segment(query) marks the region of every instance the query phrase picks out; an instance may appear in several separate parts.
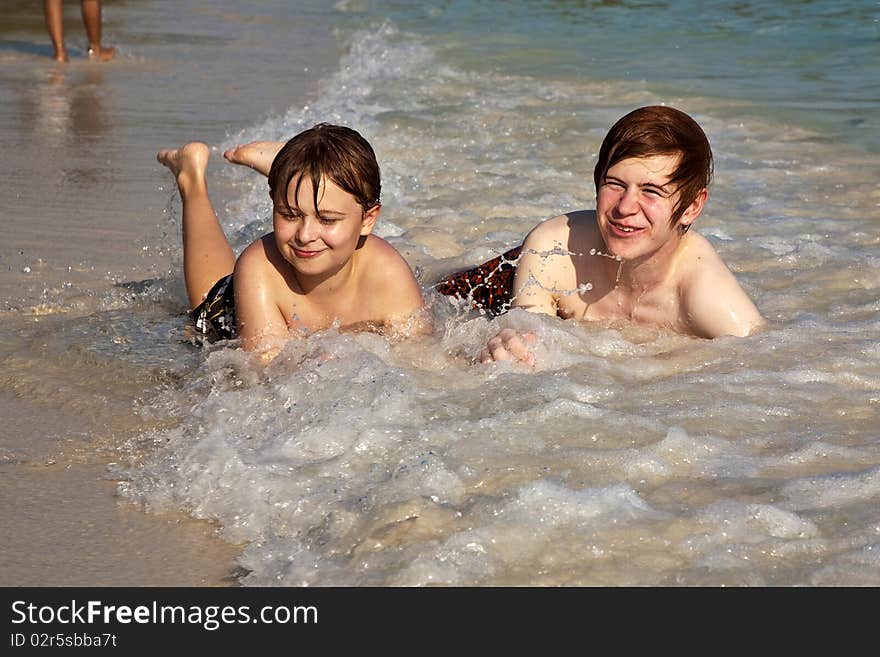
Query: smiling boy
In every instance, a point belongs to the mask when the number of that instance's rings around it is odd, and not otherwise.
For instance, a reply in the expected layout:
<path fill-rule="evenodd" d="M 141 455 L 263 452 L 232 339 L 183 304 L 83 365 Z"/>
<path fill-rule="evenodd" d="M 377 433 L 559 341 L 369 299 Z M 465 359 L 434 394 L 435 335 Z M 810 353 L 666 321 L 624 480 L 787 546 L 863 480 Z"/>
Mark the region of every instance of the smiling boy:
<path fill-rule="evenodd" d="M 210 152 L 205 144 L 194 142 L 175 150 L 161 150 L 156 157 L 174 173 L 183 204 L 184 277 L 197 328 L 222 338 L 239 337 L 245 350 L 260 350 L 265 360 L 272 358 L 291 335 L 306 334 L 336 325 L 342 330 L 421 331 L 417 315 L 423 304 L 421 291 L 408 264 L 390 244 L 371 234 L 380 212 L 380 173 L 372 147 L 359 133 L 342 125 L 318 124 L 285 143 L 250 144 L 227 152 L 227 158 L 267 174 L 273 207 L 273 231 L 254 241 L 236 259 L 218 221 L 207 192 L 206 170 Z"/>
<path fill-rule="evenodd" d="M 709 242 L 689 229 L 704 208 L 713 171 L 710 144 L 700 126 L 689 115 L 668 106 L 643 107 L 624 116 L 611 128 L 602 145 L 594 171 L 596 210 L 573 211 L 538 224 L 526 237 L 514 277 L 512 306 L 535 312 L 584 320 L 624 320 L 706 338 L 749 335 L 764 322 L 758 311 Z M 533 365 L 535 359 L 529 348 L 536 336 L 506 329 L 491 339 L 480 355 L 481 362 L 517 359 Z"/>

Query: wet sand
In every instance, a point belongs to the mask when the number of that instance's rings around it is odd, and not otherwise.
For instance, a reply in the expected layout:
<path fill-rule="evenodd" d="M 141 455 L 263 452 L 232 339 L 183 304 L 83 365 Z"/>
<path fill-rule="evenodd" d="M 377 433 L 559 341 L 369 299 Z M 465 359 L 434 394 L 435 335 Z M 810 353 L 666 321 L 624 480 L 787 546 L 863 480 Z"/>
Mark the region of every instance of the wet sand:
<path fill-rule="evenodd" d="M 165 370 L 154 363 L 125 363 L 78 343 L 78 327 L 111 309 L 120 284 L 161 278 L 175 280 L 179 259 L 179 230 L 166 210 L 174 194 L 172 179 L 155 159 L 156 150 L 198 139 L 216 146 L 245 127 L 285 110 L 314 91 L 322 62 L 331 67 L 339 53 L 324 29 L 308 22 L 308 2 L 295 19 L 282 2 L 269 2 L 243 17 L 233 1 L 205 4 L 189 0 L 125 0 L 104 6 L 104 42 L 117 46 L 117 59 L 107 65 L 88 62 L 78 3 L 66 3 L 65 25 L 71 61 L 65 65 L 53 62 L 39 2 L 10 0 L 0 10 L 0 139 L 5 147 L 0 157 L 0 222 L 5 236 L 0 241 L 0 526 L 0 585 L 230 585 L 239 548 L 218 538 L 214 526 L 182 515 L 150 513 L 118 502 L 109 467 L 125 442 L 151 426 L 137 411 L 140 402 L 154 394 Z M 166 285 L 163 292 L 172 315 L 186 309 L 181 286 Z M 265 43 L 279 44 L 285 57 L 274 56 Z M 215 202 L 221 210 L 225 201 L 221 185 Z M 216 155 L 210 171 L 222 169 L 222 158 Z"/>

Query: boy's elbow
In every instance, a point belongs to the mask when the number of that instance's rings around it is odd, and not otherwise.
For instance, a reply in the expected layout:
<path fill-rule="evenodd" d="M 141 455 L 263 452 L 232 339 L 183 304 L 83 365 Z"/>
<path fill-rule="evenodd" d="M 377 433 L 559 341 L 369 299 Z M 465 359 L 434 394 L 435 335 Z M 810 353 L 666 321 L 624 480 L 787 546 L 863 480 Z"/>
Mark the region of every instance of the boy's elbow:
<path fill-rule="evenodd" d="M 765 320 L 759 315 L 747 319 L 732 317 L 732 321 L 711 323 L 705 327 L 703 331 L 698 331 L 706 337 L 710 339 L 729 336 L 732 337 L 747 337 L 760 331 L 766 324 Z"/>
<path fill-rule="evenodd" d="M 746 333 L 743 337 L 753 335 L 762 331 L 768 327 L 768 322 L 763 316 L 757 315 L 749 325 Z"/>
<path fill-rule="evenodd" d="M 386 327 L 390 329 L 389 335 L 396 339 L 408 339 L 424 337 L 431 334 L 434 328 L 433 321 L 433 317 L 426 307 L 422 304 L 408 312 L 393 318 L 386 323 Z"/>
<path fill-rule="evenodd" d="M 246 330 L 240 332 L 240 343 L 242 348 L 246 351 L 251 353 L 261 364 L 267 364 L 276 358 L 283 349 L 286 340 L 280 336 L 270 335 L 264 332 L 252 334 Z"/>

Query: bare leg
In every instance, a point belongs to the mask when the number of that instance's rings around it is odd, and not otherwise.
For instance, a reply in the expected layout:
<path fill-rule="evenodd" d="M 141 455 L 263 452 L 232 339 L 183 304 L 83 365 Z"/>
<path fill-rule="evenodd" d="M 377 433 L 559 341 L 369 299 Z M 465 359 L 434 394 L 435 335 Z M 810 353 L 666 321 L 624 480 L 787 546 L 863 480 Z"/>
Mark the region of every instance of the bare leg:
<path fill-rule="evenodd" d="M 284 145 L 284 142 L 266 141 L 257 141 L 233 147 L 224 152 L 224 157 L 230 162 L 247 166 L 263 174 L 268 176 L 274 158 Z"/>
<path fill-rule="evenodd" d="M 81 12 L 89 44 L 88 55 L 90 59 L 98 61 L 110 61 L 115 55 L 115 47 L 104 47 L 101 43 L 102 16 L 100 0 L 81 0 Z"/>
<path fill-rule="evenodd" d="M 53 46 L 54 51 L 53 58 L 59 62 L 68 62 L 68 55 L 64 44 L 63 23 L 63 5 L 62 0 L 44 0 L 44 15 L 45 21 Z"/>
<path fill-rule="evenodd" d="M 190 304 L 194 308 L 202 301 L 215 283 L 221 278 L 233 272 L 235 257 L 215 213 L 208 194 L 206 172 L 210 151 L 203 142 L 191 142 L 178 149 L 162 150 L 157 155 L 157 160 L 169 168 L 175 176 L 183 206 L 182 226 L 184 257 L 184 277 Z"/>

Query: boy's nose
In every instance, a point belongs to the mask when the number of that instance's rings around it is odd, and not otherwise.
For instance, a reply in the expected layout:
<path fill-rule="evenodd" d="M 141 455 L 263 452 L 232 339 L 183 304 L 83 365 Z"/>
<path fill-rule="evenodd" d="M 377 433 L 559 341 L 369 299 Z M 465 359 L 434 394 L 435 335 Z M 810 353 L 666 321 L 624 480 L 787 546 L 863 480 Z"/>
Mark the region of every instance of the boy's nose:
<path fill-rule="evenodd" d="M 638 208 L 638 190 L 633 188 L 627 188 L 620 197 L 618 204 L 618 211 L 622 214 L 628 215 L 637 212 Z"/>
<path fill-rule="evenodd" d="M 315 240 L 317 236 L 317 228 L 316 223 L 311 217 L 303 217 L 299 224 L 296 236 L 297 240 L 302 244 L 306 244 Z"/>

